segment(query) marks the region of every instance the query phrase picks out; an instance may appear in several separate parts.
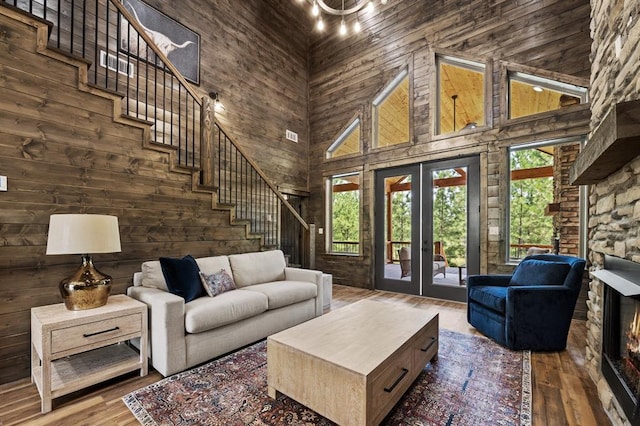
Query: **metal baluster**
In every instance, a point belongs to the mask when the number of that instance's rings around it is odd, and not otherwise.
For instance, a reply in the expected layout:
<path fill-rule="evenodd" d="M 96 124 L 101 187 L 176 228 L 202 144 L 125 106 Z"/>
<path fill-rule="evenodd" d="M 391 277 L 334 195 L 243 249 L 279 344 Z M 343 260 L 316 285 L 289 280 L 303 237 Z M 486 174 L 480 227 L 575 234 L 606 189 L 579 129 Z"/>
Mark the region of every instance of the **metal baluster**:
<path fill-rule="evenodd" d="M 83 0 L 83 4 L 82 9 L 83 7 L 82 26 L 83 31 L 82 42 L 82 57 L 86 57 L 86 43 L 87 38 L 86 29 L 86 17 L 87 11 L 86 0 Z M 46 12 L 46 8 L 45 6 L 45 10 Z"/>
<path fill-rule="evenodd" d="M 181 125 L 182 127 L 181 106 L 182 86 L 179 82 L 178 87 L 178 145 L 177 143 L 178 149 L 178 163 L 181 164 L 181 160 L 182 156 L 181 149 L 182 137 L 181 139 L 182 133 L 181 129 L 182 131 Z"/>
<path fill-rule="evenodd" d="M 128 116 L 130 113 L 130 83 L 131 79 L 127 77 L 126 84 L 126 97 L 127 95 L 126 104 L 126 111 Z M 127 37 L 126 41 L 127 45 L 127 49 L 131 54 L 131 46 L 129 45 L 131 37 L 131 25 L 127 20 Z M 136 76 L 139 72 L 139 69 L 136 64 L 135 72 Z M 127 62 L 129 63 L 129 57 L 127 57 Z"/>
<path fill-rule="evenodd" d="M 194 153 L 193 163 L 195 167 L 195 143 L 196 135 L 195 131 L 196 127 L 195 119 L 196 115 L 195 113 L 197 108 L 196 109 L 196 105 L 195 98 L 192 97 L 192 110 L 193 108 L 192 115 L 192 150 Z M 203 136 L 201 133 L 200 137 L 202 138 Z M 202 155 L 202 153 L 199 154 Z"/>
<path fill-rule="evenodd" d="M 157 141 L 158 121 L 158 102 L 157 98 L 158 80 L 157 74 L 158 72 L 158 66 L 154 67 L 154 105 L 153 103 L 154 109 L 154 141 Z"/>
<path fill-rule="evenodd" d="M 98 79 L 99 57 L 98 41 L 99 35 L 98 31 L 99 23 L 99 16 L 98 18 L 99 11 L 98 4 L 98 0 L 96 0 L 95 5 L 95 37 L 94 41 L 95 45 L 95 60 L 92 65 L 94 69 L 94 84 L 98 85 Z"/>
<path fill-rule="evenodd" d="M 137 48 L 136 57 L 136 69 L 138 70 L 136 74 L 135 95 L 134 99 L 135 101 L 135 106 L 136 118 L 139 118 L 139 101 L 138 103 L 139 98 L 140 76 L 140 54 L 141 38 L 140 34 L 136 30 L 137 37 L 136 50 Z"/>
<path fill-rule="evenodd" d="M 149 48 L 145 49 L 145 59 L 146 57 L 145 66 L 145 94 L 144 92 L 145 98 L 145 120 L 149 120 L 148 109 L 148 96 L 149 68 L 149 63 L 150 65 L 149 56 Z M 154 56 L 155 58 L 155 53 L 151 52 Z"/>
<path fill-rule="evenodd" d="M 108 47 L 109 45 L 109 6 L 110 2 L 106 1 L 105 5 L 106 13 L 105 19 L 106 25 L 106 29 L 105 52 L 105 88 L 109 89 L 109 59 L 108 61 L 109 51 Z M 96 50 L 98 50 L 98 44 L 96 44 Z M 117 73 L 117 63 L 116 65 L 116 75 Z"/>
<path fill-rule="evenodd" d="M 169 74 L 171 82 L 170 101 L 169 109 L 170 117 L 170 129 L 169 133 L 170 139 L 170 143 L 173 147 L 173 115 L 173 105 L 174 89 L 173 87 L 174 83 L 174 79 L 172 74 Z M 166 141 L 162 140 L 164 141 L 162 142 L 166 144 Z M 165 138 L 166 136 L 166 132 L 164 136 Z"/>
<path fill-rule="evenodd" d="M 74 37 L 75 17 L 75 11 L 74 2 L 75 1 L 71 0 L 70 27 L 70 53 L 73 54 L 74 50 Z"/>

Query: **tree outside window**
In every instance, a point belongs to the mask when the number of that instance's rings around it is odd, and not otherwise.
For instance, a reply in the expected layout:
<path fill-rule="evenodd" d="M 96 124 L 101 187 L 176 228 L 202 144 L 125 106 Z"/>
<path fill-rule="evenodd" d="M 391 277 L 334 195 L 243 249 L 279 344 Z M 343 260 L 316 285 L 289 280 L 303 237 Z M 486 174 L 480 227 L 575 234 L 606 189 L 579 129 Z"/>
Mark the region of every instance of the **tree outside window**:
<path fill-rule="evenodd" d="M 550 249 L 553 237 L 553 217 L 545 215 L 545 208 L 548 204 L 553 202 L 553 151 L 540 148 L 513 150 L 510 156 L 511 182 L 510 197 L 510 251 L 510 259 L 522 259 L 530 247 L 538 247 Z"/>
<path fill-rule="evenodd" d="M 328 248 L 329 252 L 337 254 L 360 254 L 360 177 L 359 173 L 349 174 L 330 177 L 328 187 L 330 191 L 330 223 L 328 227 L 329 232 L 328 239 L 331 243 Z"/>

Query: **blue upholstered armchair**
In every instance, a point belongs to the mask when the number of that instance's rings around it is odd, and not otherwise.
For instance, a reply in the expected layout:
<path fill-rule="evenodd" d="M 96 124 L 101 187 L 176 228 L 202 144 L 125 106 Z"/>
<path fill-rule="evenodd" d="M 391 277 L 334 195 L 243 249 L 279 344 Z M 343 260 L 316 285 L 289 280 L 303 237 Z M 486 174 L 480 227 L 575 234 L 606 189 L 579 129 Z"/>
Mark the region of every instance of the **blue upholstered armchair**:
<path fill-rule="evenodd" d="M 481 332 L 502 345 L 514 350 L 557 351 L 565 349 L 572 316 L 582 283 L 582 278 L 586 263 L 584 259 L 560 255 L 544 254 L 525 257 L 514 271 L 513 275 L 481 275 L 469 276 L 467 281 L 468 301 L 467 319 L 469 323 Z"/>

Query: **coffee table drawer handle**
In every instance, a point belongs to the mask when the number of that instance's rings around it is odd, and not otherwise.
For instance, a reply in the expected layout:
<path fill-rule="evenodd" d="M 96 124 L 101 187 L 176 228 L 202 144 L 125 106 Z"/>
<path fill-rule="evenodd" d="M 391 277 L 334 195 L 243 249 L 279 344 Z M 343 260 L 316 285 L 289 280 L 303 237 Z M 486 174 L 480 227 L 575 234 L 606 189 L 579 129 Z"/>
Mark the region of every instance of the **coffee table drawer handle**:
<path fill-rule="evenodd" d="M 387 388 L 385 386 L 384 391 L 389 393 L 393 391 L 393 390 L 400 382 L 406 375 L 409 371 L 408 369 L 404 368 L 402 368 L 402 372 L 400 375 L 391 386 Z"/>
<path fill-rule="evenodd" d="M 83 337 L 87 338 L 90 337 L 97 335 L 106 333 L 119 330 L 119 327 L 116 326 L 116 327 L 106 330 L 96 332 L 92 333 L 87 333 L 83 334 Z"/>
<path fill-rule="evenodd" d="M 436 341 L 436 337 L 431 337 L 431 342 L 430 340 L 429 344 L 424 348 L 419 349 L 423 352 L 427 352 L 435 343 Z"/>

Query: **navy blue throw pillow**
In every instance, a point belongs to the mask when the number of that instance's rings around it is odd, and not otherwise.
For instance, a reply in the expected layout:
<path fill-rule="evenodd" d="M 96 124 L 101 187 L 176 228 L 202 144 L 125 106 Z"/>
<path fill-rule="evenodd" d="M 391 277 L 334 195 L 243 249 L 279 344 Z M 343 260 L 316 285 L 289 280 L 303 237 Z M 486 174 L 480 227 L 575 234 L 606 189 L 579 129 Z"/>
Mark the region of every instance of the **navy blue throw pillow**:
<path fill-rule="evenodd" d="M 170 293 L 183 297 L 186 303 L 204 295 L 204 291 L 199 274 L 200 270 L 195 260 L 190 254 L 180 259 L 162 257 L 159 259 L 162 271 Z"/>
<path fill-rule="evenodd" d="M 514 272 L 509 284 L 512 286 L 551 285 L 563 285 L 565 279 L 570 269 L 569 263 L 528 259 L 521 262 Z"/>

